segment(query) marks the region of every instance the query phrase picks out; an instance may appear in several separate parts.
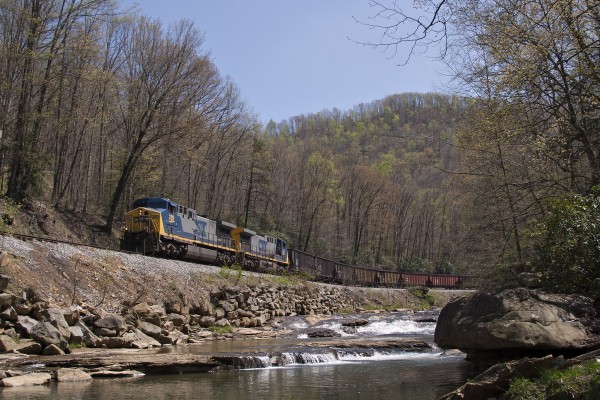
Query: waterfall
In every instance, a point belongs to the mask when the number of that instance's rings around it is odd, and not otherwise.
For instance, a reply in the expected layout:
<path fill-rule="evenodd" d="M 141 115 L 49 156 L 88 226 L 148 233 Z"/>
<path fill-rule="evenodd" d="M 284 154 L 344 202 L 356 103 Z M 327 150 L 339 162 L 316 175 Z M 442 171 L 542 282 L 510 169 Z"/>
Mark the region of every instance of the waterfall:
<path fill-rule="evenodd" d="M 336 352 L 318 353 L 294 352 L 283 352 L 280 357 L 280 361 L 279 365 L 304 364 L 314 364 L 331 363 L 339 361 L 339 359 Z"/>

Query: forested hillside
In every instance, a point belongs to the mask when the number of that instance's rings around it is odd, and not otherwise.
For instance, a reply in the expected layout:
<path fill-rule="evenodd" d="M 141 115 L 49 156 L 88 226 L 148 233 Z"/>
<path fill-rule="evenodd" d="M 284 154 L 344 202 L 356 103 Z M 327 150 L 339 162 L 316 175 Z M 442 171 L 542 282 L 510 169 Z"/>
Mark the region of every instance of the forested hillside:
<path fill-rule="evenodd" d="M 553 201 L 574 195 L 589 195 L 600 182 L 598 126 L 598 35 L 584 27 L 598 23 L 597 9 L 576 1 L 578 13 L 560 3 L 533 2 L 548 8 L 544 13 L 534 5 L 517 7 L 508 14 L 480 2 L 481 9 L 458 8 L 465 28 L 456 43 L 462 55 L 457 81 L 465 83 L 462 97 L 433 94 L 398 94 L 347 110 L 328 110 L 261 125 L 242 100 L 234 83 L 220 74 L 203 45 L 203 33 L 188 20 L 166 27 L 160 22 L 120 10 L 109 0 L 12 0 L 0 2 L 0 194 L 25 207 L 35 198 L 61 210 L 105 217 L 107 233 L 120 226 L 120 217 L 136 197 L 166 196 L 212 218 L 227 220 L 262 232 L 282 235 L 292 247 L 349 263 L 413 271 L 472 273 L 487 270 L 492 277 L 529 267 L 541 258 L 535 255 L 552 226 L 533 223 L 561 210 Z M 556 21 L 537 25 L 527 18 L 532 15 L 541 21 Z M 453 14 L 439 13 L 433 18 L 450 18 Z"/>

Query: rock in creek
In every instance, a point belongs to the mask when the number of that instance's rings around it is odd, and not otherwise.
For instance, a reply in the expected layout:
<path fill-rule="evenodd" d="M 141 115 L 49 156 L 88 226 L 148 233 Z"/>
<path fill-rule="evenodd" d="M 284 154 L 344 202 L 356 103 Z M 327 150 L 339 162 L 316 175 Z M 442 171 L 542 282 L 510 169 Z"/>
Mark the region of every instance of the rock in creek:
<path fill-rule="evenodd" d="M 309 338 L 326 337 L 340 337 L 341 335 L 333 330 L 324 328 L 311 328 L 313 329 L 308 329 L 306 332 Z"/>
<path fill-rule="evenodd" d="M 92 376 L 80 369 L 76 368 L 61 368 L 55 371 L 55 380 L 58 382 L 69 382 L 88 381 L 93 380 Z"/>
<path fill-rule="evenodd" d="M 499 360 L 520 358 L 524 355 L 557 352 L 581 352 L 599 343 L 599 339 L 589 328 L 594 315 L 591 300 L 582 296 L 570 295 L 557 295 L 521 288 L 516 288 L 493 293 L 479 293 L 467 298 L 460 298 L 447 304 L 440 313 L 434 336 L 435 343 L 443 349 L 455 348 L 467 353 L 468 357 L 474 361 L 482 357 Z"/>
<path fill-rule="evenodd" d="M 51 375 L 47 373 L 32 373 L 32 374 L 10 377 L 2 379 L 1 384 L 6 387 L 16 387 L 23 386 L 40 385 L 49 383 L 51 379 Z"/>

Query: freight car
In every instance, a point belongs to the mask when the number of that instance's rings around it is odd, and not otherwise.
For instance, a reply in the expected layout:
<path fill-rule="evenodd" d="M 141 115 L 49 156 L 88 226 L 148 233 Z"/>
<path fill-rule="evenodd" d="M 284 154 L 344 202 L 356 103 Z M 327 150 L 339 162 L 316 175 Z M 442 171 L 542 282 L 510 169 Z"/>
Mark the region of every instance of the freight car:
<path fill-rule="evenodd" d="M 120 249 L 164 257 L 179 258 L 222 265 L 240 264 L 243 268 L 256 271 L 267 272 L 293 271 L 306 273 L 316 280 L 351 286 L 365 286 L 397 288 L 411 286 L 424 286 L 440 288 L 458 288 L 468 285 L 470 278 L 466 276 L 411 273 L 364 268 L 340 263 L 297 250 L 287 248 L 286 242 L 282 239 L 266 235 L 261 235 L 249 229 L 224 221 L 213 220 L 197 215 L 196 211 L 165 198 L 151 197 L 139 199 L 133 202 L 132 209 L 125 214 L 125 227 Z"/>
<path fill-rule="evenodd" d="M 469 276 L 461 275 L 450 275 L 415 273 L 382 270 L 353 266 L 333 261 L 294 249 L 290 249 L 289 253 L 291 270 L 308 274 L 313 276 L 315 280 L 344 285 L 398 288 L 413 286 L 420 286 L 455 289 L 467 287 L 471 280 Z"/>
<path fill-rule="evenodd" d="M 282 239 L 266 235 L 260 235 L 253 231 L 225 221 L 212 220 L 197 214 L 195 210 L 185 207 L 165 198 L 153 197 L 139 199 L 133 202 L 132 209 L 125 214 L 125 227 L 120 249 L 165 257 L 180 258 L 223 265 L 238 263 L 248 270 L 269 271 L 289 267 L 287 244 Z"/>

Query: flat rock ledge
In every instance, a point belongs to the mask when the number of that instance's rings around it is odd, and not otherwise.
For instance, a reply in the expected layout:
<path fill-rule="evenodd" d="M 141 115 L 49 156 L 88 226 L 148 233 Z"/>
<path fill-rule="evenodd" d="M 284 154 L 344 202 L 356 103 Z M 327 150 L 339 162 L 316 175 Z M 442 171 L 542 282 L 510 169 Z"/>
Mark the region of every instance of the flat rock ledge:
<path fill-rule="evenodd" d="M 348 349 L 351 348 L 362 349 L 385 350 L 418 351 L 430 351 L 433 347 L 425 341 L 413 339 L 363 340 L 365 339 L 342 339 L 340 340 L 329 340 L 325 342 L 305 342 L 301 343 L 301 346 L 308 347 L 322 347 Z"/>
<path fill-rule="evenodd" d="M 135 375 L 135 373 L 126 374 L 122 371 L 134 371 L 138 373 L 150 373 L 167 372 L 173 373 L 196 372 L 206 372 L 218 369 L 223 366 L 209 355 L 202 354 L 176 353 L 158 353 L 145 350 L 126 349 L 106 350 L 98 349 L 81 352 L 75 352 L 69 355 L 53 356 L 22 357 L 5 360 L 2 364 L 3 369 L 20 370 L 26 370 L 34 368 L 41 372 L 51 372 L 60 368 L 78 368 L 93 376 L 116 376 Z"/>
<path fill-rule="evenodd" d="M 256 358 L 262 355 L 247 353 L 234 355 L 228 354 L 159 353 L 153 350 L 117 349 L 89 349 L 84 351 L 76 351 L 71 354 L 56 356 L 21 356 L 2 359 L 0 364 L 4 370 L 22 371 L 34 369 L 38 372 L 57 375 L 57 371 L 78 369 L 87 375 L 81 375 L 83 380 L 88 375 L 94 378 L 103 377 L 112 377 L 135 376 L 151 373 L 167 372 L 171 373 L 208 372 L 245 367 L 237 362 L 235 358 Z M 378 350 L 429 351 L 433 348 L 425 341 L 410 339 L 371 340 L 353 339 L 335 339 L 326 341 L 304 342 L 297 347 L 305 348 L 310 347 L 314 348 Z M 270 354 L 275 357 L 281 354 Z"/>

